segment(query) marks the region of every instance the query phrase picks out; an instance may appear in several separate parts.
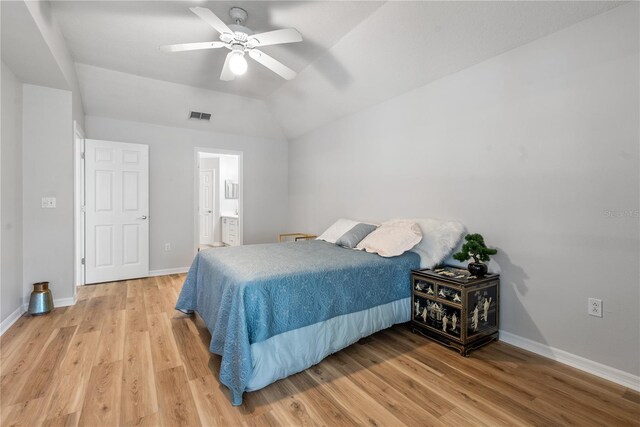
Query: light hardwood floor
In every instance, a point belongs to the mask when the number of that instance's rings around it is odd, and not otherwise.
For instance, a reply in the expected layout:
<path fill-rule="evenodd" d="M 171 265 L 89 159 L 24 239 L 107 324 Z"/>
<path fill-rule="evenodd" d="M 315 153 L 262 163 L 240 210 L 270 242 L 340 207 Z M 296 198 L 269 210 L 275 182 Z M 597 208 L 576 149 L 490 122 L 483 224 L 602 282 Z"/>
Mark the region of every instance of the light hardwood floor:
<path fill-rule="evenodd" d="M 640 394 L 612 383 L 502 343 L 494 343 L 463 358 L 452 351 L 409 332 L 405 326 L 397 326 L 368 338 L 330 357 L 314 367 L 245 396 L 243 407 L 231 407 L 227 390 L 218 382 L 219 357 L 208 353 L 209 334 L 200 319 L 192 319 L 172 310 L 185 275 L 175 275 L 79 288 L 79 303 L 40 317 L 24 316 L 1 337 L 0 370 L 0 419 L 2 426 L 19 425 L 73 426 L 126 425 L 146 426 L 227 425 L 370 425 L 378 426 L 467 425 L 640 425 Z"/>

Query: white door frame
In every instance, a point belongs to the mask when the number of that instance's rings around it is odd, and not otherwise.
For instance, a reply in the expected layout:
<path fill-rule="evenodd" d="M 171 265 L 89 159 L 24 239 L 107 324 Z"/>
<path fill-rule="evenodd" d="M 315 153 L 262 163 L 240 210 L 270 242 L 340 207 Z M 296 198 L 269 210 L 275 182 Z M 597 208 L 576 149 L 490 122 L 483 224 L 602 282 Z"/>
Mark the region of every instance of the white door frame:
<path fill-rule="evenodd" d="M 228 155 L 233 155 L 238 156 L 238 174 L 239 192 L 238 203 L 239 235 L 238 237 L 240 246 L 243 244 L 243 223 L 244 217 L 243 202 L 244 196 L 243 173 L 243 152 L 239 151 L 222 149 L 207 147 L 194 147 L 193 174 L 193 222 L 194 226 L 193 233 L 193 246 L 194 256 L 198 254 L 199 238 L 199 211 L 198 207 L 199 203 L 199 170 L 198 166 L 199 158 L 199 153 L 204 153 Z"/>
<path fill-rule="evenodd" d="M 85 256 L 84 202 L 85 189 L 84 172 L 84 147 L 85 135 L 78 123 L 74 120 L 73 124 L 74 136 L 74 290 L 73 295 L 76 299 L 77 286 L 85 285 L 85 273 L 83 260 Z"/>

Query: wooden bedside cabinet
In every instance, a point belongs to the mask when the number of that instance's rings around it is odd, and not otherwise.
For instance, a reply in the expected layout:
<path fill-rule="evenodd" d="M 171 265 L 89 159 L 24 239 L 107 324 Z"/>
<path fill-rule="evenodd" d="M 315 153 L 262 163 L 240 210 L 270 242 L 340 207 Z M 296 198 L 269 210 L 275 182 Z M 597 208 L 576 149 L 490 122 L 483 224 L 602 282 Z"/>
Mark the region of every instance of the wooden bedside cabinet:
<path fill-rule="evenodd" d="M 418 333 L 459 351 L 461 355 L 467 356 L 470 351 L 498 338 L 499 320 L 499 275 L 489 274 L 482 278 L 475 278 L 466 270 L 450 267 L 434 269 L 412 270 L 411 278 L 412 294 L 412 313 L 411 320 L 413 332 Z"/>
<path fill-rule="evenodd" d="M 314 239 L 319 236 L 316 235 L 304 233 L 283 233 L 278 235 L 278 242 L 284 242 L 290 239 L 297 242 L 297 241 L 302 240 L 310 240 Z"/>

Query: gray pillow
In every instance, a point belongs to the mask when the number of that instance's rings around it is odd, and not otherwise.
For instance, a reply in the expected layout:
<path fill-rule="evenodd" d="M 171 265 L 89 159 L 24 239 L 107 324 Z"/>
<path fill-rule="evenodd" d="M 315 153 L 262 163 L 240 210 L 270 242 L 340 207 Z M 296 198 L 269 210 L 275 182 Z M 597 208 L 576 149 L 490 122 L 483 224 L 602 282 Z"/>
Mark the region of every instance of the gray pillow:
<path fill-rule="evenodd" d="M 352 249 L 356 247 L 358 243 L 377 228 L 377 226 L 363 223 L 359 223 L 352 228 L 344 234 L 336 241 L 336 245 Z"/>

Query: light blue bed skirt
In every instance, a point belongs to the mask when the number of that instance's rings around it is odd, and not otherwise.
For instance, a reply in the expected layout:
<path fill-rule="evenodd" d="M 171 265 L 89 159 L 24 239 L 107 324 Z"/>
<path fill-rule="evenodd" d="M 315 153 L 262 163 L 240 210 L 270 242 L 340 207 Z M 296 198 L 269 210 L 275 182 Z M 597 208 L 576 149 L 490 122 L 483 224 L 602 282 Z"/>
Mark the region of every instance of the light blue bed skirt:
<path fill-rule="evenodd" d="M 278 380 L 304 370 L 318 363 L 328 356 L 356 342 L 362 338 L 396 324 L 410 321 L 410 298 L 406 298 L 357 312 L 338 316 L 328 320 L 277 335 L 259 343 L 251 344 L 251 352 L 253 364 L 253 375 L 246 387 L 247 392 L 258 390 Z"/>

